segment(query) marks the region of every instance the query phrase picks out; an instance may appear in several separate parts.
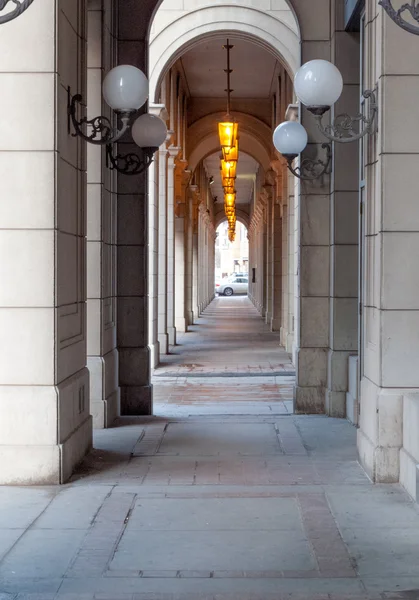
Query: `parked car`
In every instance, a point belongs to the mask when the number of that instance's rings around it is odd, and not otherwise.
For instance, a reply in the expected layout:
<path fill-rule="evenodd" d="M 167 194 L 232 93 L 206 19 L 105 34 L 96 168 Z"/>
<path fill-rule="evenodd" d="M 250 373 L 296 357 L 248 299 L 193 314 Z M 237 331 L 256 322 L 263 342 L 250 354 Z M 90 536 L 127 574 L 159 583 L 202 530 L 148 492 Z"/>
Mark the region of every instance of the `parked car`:
<path fill-rule="evenodd" d="M 248 290 L 248 275 L 235 274 L 217 284 L 215 290 L 219 295 L 230 296 L 234 294 L 247 294 Z"/>

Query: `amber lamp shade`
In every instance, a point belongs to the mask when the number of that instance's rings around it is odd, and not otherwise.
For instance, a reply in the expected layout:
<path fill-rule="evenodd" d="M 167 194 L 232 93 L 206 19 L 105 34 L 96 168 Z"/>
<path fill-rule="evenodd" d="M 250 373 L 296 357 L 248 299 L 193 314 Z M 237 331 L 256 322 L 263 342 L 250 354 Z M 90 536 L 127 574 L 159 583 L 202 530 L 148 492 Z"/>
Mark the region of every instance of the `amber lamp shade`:
<path fill-rule="evenodd" d="M 226 161 L 238 161 L 239 155 L 239 148 L 238 139 L 234 147 L 223 147 L 222 149 L 223 155 L 223 159 Z"/>
<path fill-rule="evenodd" d="M 225 121 L 218 124 L 220 144 L 223 150 L 225 148 L 230 149 L 235 148 L 238 138 L 238 124 L 233 121 Z"/>
<path fill-rule="evenodd" d="M 235 161 L 228 161 L 222 160 L 221 163 L 222 178 L 234 179 L 236 178 L 237 170 L 237 162 Z"/>

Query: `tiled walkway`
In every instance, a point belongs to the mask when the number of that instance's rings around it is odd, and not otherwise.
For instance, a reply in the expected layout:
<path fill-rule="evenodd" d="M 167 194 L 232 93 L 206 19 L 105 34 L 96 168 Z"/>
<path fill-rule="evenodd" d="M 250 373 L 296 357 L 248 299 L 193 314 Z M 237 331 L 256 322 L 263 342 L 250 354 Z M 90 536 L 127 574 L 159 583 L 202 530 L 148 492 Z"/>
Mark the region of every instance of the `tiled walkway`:
<path fill-rule="evenodd" d="M 96 434 L 96 447 L 69 484 L 60 488 L 0 488 L 0 600 L 282 600 L 363 600 L 393 599 L 417 600 L 419 596 L 419 514 L 417 508 L 398 486 L 373 486 L 356 461 L 355 430 L 345 421 L 318 417 L 298 417 L 291 415 L 291 366 L 284 352 L 278 347 L 278 336 L 269 333 L 246 299 L 226 298 L 213 303 L 194 333 L 184 336 L 165 365 L 155 373 L 158 417 L 121 420 L 119 427 Z M 224 375 L 235 367 L 235 379 Z"/>

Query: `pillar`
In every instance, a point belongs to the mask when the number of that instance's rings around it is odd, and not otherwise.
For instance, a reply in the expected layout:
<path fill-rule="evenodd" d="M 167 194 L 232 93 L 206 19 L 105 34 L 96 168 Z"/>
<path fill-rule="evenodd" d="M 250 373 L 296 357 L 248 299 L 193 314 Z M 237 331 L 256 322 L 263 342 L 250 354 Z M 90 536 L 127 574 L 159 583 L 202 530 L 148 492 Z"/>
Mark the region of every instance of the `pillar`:
<path fill-rule="evenodd" d="M 175 214 L 174 210 L 175 194 L 175 167 L 176 169 L 175 159 L 181 148 L 170 146 L 169 151 L 167 173 L 167 329 L 169 345 L 176 345 L 175 308 Z"/>
<path fill-rule="evenodd" d="M 295 226 L 294 213 L 295 197 L 294 192 L 295 184 L 294 177 L 288 172 L 288 183 L 287 187 L 288 191 L 288 217 L 287 238 L 288 268 L 288 309 L 286 318 L 287 320 L 287 335 L 284 341 L 286 350 L 289 354 L 293 354 L 295 341 L 294 333 L 295 325 L 294 311 L 295 279 Z"/>
<path fill-rule="evenodd" d="M 275 163 L 274 167 L 276 170 L 276 184 L 273 189 L 272 206 L 272 235 L 273 251 L 272 274 L 272 293 L 273 297 L 272 306 L 272 312 L 270 325 L 272 331 L 280 331 L 282 323 L 283 291 L 283 283 L 282 279 L 283 269 L 283 222 L 282 215 L 283 211 L 282 202 L 282 167 L 281 163 Z"/>
<path fill-rule="evenodd" d="M 115 295 L 116 215 L 115 175 L 106 168 L 104 150 L 101 146 L 87 145 L 87 356 L 87 364 L 90 374 L 90 406 L 94 428 L 105 428 L 111 426 L 119 414 L 118 353 L 116 346 L 116 299 Z M 103 4 L 89 1 L 88 6 L 88 27 L 87 82 L 88 86 L 87 105 L 87 113 L 89 119 L 101 114 L 111 118 L 111 111 L 102 100 L 101 88 L 103 75 L 114 66 L 109 62 L 113 56 L 112 52 L 102 52 L 102 46 L 112 49 L 114 42 L 111 32 L 113 26 L 112 14 L 105 10 Z M 110 22 L 111 28 L 103 27 L 103 22 Z"/>
<path fill-rule="evenodd" d="M 325 412 L 330 416 L 344 418 L 346 414 L 346 395 L 348 388 L 348 378 L 349 356 L 358 352 L 358 272 L 359 265 L 358 246 L 359 191 L 359 142 L 346 144 L 338 143 L 333 144 L 334 160 L 334 175 L 331 183 L 330 206 L 330 242 L 329 255 L 330 263 L 329 300 L 330 323 Z M 359 63 L 348 58 L 359 54 L 359 35 L 355 33 L 348 33 L 344 31 L 343 15 L 339 11 L 334 21 L 335 25 L 332 35 L 332 60 L 342 73 L 344 84 L 342 96 L 333 108 L 333 116 L 343 113 L 354 115 L 360 112 L 359 99 Z"/>
<path fill-rule="evenodd" d="M 158 152 L 159 170 L 159 200 L 158 237 L 158 275 L 159 279 L 158 284 L 158 338 L 161 354 L 168 354 L 169 350 L 169 340 L 167 330 L 167 160 L 168 152 L 164 144 Z"/>
<path fill-rule="evenodd" d="M 267 219 L 267 243 L 266 266 L 266 279 L 265 283 L 266 287 L 266 307 L 265 322 L 270 325 L 272 317 L 273 295 L 273 265 L 274 255 L 273 232 L 273 196 L 271 192 L 268 199 L 266 215 Z"/>
<path fill-rule="evenodd" d="M 63 484 L 70 476 L 74 467 L 91 447 L 92 421 L 89 411 L 89 375 L 86 365 L 86 178 L 85 142 L 67 134 L 66 105 L 66 89 L 68 85 L 86 98 L 86 65 L 85 2 L 81 1 L 75 7 L 61 3 L 34 2 L 29 9 L 15 20 L 1 27 L 0 46 L 2 58 L 0 77 L 0 195 L 3 200 L 0 204 L 0 273 L 2 284 L 0 290 L 0 326 L 2 341 L 0 348 L 0 484 Z M 30 118 L 30 127 L 23 126 L 26 117 Z"/>
<path fill-rule="evenodd" d="M 159 228 L 160 224 L 160 193 L 165 191 L 165 179 L 166 175 L 165 160 L 165 148 L 161 154 L 161 149 L 156 153 L 154 162 L 149 170 L 148 187 L 149 198 L 148 215 L 148 308 L 149 330 L 148 334 L 150 351 L 150 365 L 152 370 L 156 368 L 159 363 L 160 357 L 159 326 L 159 266 L 160 256 L 159 252 L 160 236 Z M 149 112 L 163 119 L 165 116 L 165 108 L 164 104 L 151 104 L 149 107 Z M 160 176 L 160 167 L 163 173 Z"/>
<path fill-rule="evenodd" d="M 126 415 L 148 415 L 152 413 L 152 388 L 150 378 L 150 349 L 148 343 L 148 212 L 148 171 L 134 177 L 118 174 L 117 181 L 118 196 L 117 200 L 118 238 L 117 261 L 117 293 L 118 297 L 117 320 L 117 339 L 119 354 L 119 374 L 121 394 L 121 414 Z M 122 0 L 118 4 L 118 63 L 123 64 L 131 64 L 147 72 L 145 42 L 147 35 L 147 20 L 143 18 L 141 7 L 136 8 Z M 128 133 L 117 145 L 115 151 L 122 154 L 133 152 L 138 154 L 138 148 L 133 142 L 131 137 Z"/>
<path fill-rule="evenodd" d="M 363 250 L 365 255 L 363 276 L 362 347 L 360 366 L 360 415 L 358 435 L 358 446 L 361 463 L 375 482 L 401 482 L 415 498 L 419 453 L 417 449 L 418 429 L 417 395 L 419 391 L 419 308 L 417 259 L 419 248 L 419 206 L 417 200 L 417 175 L 419 167 L 419 122 L 414 116 L 417 109 L 419 79 L 413 48 L 417 47 L 417 37 L 405 32 L 390 20 L 379 5 L 367 1 L 365 33 L 366 63 L 365 88 L 373 88 L 378 82 L 379 133 L 367 139 L 365 169 L 366 177 Z"/>
<path fill-rule="evenodd" d="M 186 305 L 186 245 L 187 241 L 186 230 L 187 217 L 186 213 L 187 189 L 191 173 L 186 170 L 187 162 L 183 160 L 179 160 L 176 166 L 175 175 L 175 199 L 174 220 L 175 272 L 175 324 L 176 332 L 187 332 Z"/>
<path fill-rule="evenodd" d="M 199 215 L 197 203 L 194 207 L 192 240 L 192 300 L 193 320 L 194 324 L 200 315 L 199 304 L 199 281 L 200 277 L 199 266 Z"/>
<path fill-rule="evenodd" d="M 295 245 L 296 251 L 294 269 L 296 275 L 295 298 L 295 343 L 294 358 L 296 366 L 296 383 L 294 408 L 297 413 L 323 414 L 325 410 L 325 394 L 326 388 L 329 345 L 329 322 L 330 316 L 329 295 L 330 247 L 330 176 L 326 175 L 314 182 L 298 180 L 295 207 Z M 317 27 L 313 27 L 313 14 L 303 8 L 307 5 L 302 0 L 298 0 L 297 11 L 299 15 L 302 33 L 302 63 L 317 58 L 330 60 L 331 10 L 330 2 L 325 2 L 323 12 L 316 22 Z M 302 106 L 301 121 L 309 135 L 309 143 L 304 156 L 315 159 L 325 155 L 321 145 L 325 141 L 324 136 L 318 131 L 315 118 Z"/>
<path fill-rule="evenodd" d="M 194 260 L 194 198 L 198 190 L 198 185 L 189 185 L 186 208 L 186 275 L 186 294 L 185 305 L 186 327 L 194 324 L 194 302 L 193 298 L 194 276 L 194 270 L 193 266 Z"/>

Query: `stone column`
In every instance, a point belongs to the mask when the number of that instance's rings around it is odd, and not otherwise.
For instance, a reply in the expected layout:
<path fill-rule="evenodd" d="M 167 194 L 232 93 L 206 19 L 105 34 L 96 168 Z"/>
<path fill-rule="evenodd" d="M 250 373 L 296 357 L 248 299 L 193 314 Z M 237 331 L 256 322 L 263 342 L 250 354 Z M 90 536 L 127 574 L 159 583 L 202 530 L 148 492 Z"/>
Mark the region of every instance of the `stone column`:
<path fill-rule="evenodd" d="M 86 161 L 85 141 L 67 134 L 67 85 L 86 99 L 86 66 L 85 2 L 81 1 L 75 7 L 61 3 L 34 2 L 26 12 L 13 21 L 1 26 L 0 45 L 1 62 L 0 81 L 0 223 L 0 274 L 2 284 L 0 290 L 0 484 L 39 485 L 64 483 L 70 476 L 74 467 L 91 447 L 92 419 L 89 413 L 89 375 L 86 365 Z M 30 121 L 30 127 L 24 127 L 25 119 Z"/>
<path fill-rule="evenodd" d="M 158 160 L 151 167 L 149 171 L 149 188 L 148 227 L 148 309 L 149 326 L 148 334 L 150 353 L 150 364 L 152 371 L 158 365 L 160 352 L 158 338 L 158 181 L 159 177 L 158 170 Z"/>
<path fill-rule="evenodd" d="M 90 374 L 90 407 L 95 429 L 111 426 L 119 414 L 118 355 L 116 344 L 116 286 L 115 265 L 116 243 L 116 214 L 115 175 L 106 168 L 103 146 L 87 145 L 87 355 L 87 363 Z M 89 119 L 101 114 L 111 118 L 111 110 L 102 100 L 102 84 L 103 74 L 109 71 L 113 66 L 110 62 L 114 56 L 112 52 L 102 52 L 102 48 L 113 49 L 115 40 L 111 34 L 115 26 L 109 10 L 104 10 L 102 3 L 89 2 L 88 19 L 88 54 L 87 58 L 88 78 L 87 114 Z M 103 59 L 109 64 L 102 64 Z"/>
<path fill-rule="evenodd" d="M 117 209 L 118 213 L 117 289 L 118 297 L 118 319 L 117 338 L 119 353 L 119 370 L 121 394 L 121 414 L 126 415 L 148 415 L 152 413 L 152 387 L 150 381 L 150 350 L 148 341 L 148 172 L 135 176 L 118 175 L 117 181 L 118 189 Z M 118 64 L 131 64 L 147 72 L 144 44 L 147 34 L 147 20 L 143 18 L 141 9 L 121 0 L 118 4 Z M 132 140 L 131 134 L 127 134 L 115 149 L 119 154 L 138 153 L 138 149 Z"/>
<path fill-rule="evenodd" d="M 419 93 L 419 78 L 416 59 L 417 37 L 405 32 L 392 22 L 377 3 L 367 2 L 365 37 L 366 59 L 365 88 L 374 88 L 378 81 L 379 133 L 366 140 L 366 192 L 364 216 L 365 237 L 362 242 L 364 251 L 362 337 L 363 343 L 360 366 L 361 383 L 358 446 L 361 462 L 375 482 L 400 482 L 416 497 L 418 452 L 419 335 L 419 272 L 417 266 L 417 258 L 419 251 L 419 207 L 417 189 L 417 175 L 419 168 L 419 122 L 416 117 Z M 376 56 L 385 57 L 377 61 Z"/>
<path fill-rule="evenodd" d="M 194 323 L 199 317 L 199 280 L 200 276 L 199 271 L 199 213 L 198 209 L 199 199 L 199 195 L 197 191 L 197 197 L 194 203 L 193 212 L 193 224 L 192 247 L 192 296 L 193 318 Z"/>
<path fill-rule="evenodd" d="M 161 354 L 168 354 L 169 350 L 169 342 L 167 330 L 167 160 L 168 152 L 164 144 L 160 149 L 158 154 L 159 168 L 159 195 L 158 242 L 158 326 L 158 338 Z"/>
<path fill-rule="evenodd" d="M 191 175 L 190 171 L 185 170 L 187 166 L 187 161 L 181 160 L 176 164 L 175 179 L 175 224 L 174 228 L 175 240 L 175 324 L 176 330 L 183 333 L 187 331 L 186 306 L 186 257 L 187 251 L 186 246 L 187 242 L 186 229 L 186 217 L 187 187 Z"/>
<path fill-rule="evenodd" d="M 347 144 L 337 143 L 333 144 L 334 160 L 334 175 L 332 182 L 330 201 L 330 299 L 329 303 L 330 321 L 327 382 L 326 397 L 326 413 L 334 417 L 346 417 L 346 393 L 348 389 L 348 374 L 349 356 L 358 352 L 358 270 L 359 266 L 358 247 L 359 191 L 359 142 Z M 359 54 L 359 36 L 354 33 L 348 33 L 344 31 L 343 15 L 339 13 L 336 17 L 337 21 L 335 30 L 332 36 L 332 60 L 341 71 L 344 81 L 343 95 L 333 108 L 333 116 L 343 113 L 354 115 L 359 114 L 359 64 L 348 57 Z"/>
<path fill-rule="evenodd" d="M 176 345 L 175 308 L 175 219 L 174 215 L 175 189 L 175 169 L 176 167 L 175 160 L 181 148 L 170 146 L 169 151 L 167 173 L 167 332 L 170 345 Z"/>
<path fill-rule="evenodd" d="M 295 333 L 296 354 L 295 358 L 297 383 L 295 393 L 295 404 L 294 408 L 297 413 L 323 414 L 325 410 L 325 392 L 326 388 L 329 344 L 329 327 L 330 309 L 329 305 L 330 235 L 329 215 L 330 193 L 330 176 L 326 175 L 314 183 L 305 181 L 298 182 L 299 192 L 296 196 L 296 211 L 295 215 L 296 231 L 296 256 L 295 271 L 297 276 L 295 318 L 297 325 Z M 309 143 L 305 156 L 313 158 L 325 155 L 321 145 L 325 139 L 317 129 L 313 116 L 303 108 L 302 121 L 309 134 Z M 306 43 L 303 47 L 303 63 L 313 57 L 312 52 L 313 45 Z M 323 58 L 330 59 L 330 43 L 325 43 Z"/>
<path fill-rule="evenodd" d="M 198 207 L 198 234 L 197 238 L 198 244 L 198 287 L 197 291 L 198 309 L 198 315 L 200 315 L 202 311 L 203 307 L 203 279 L 204 281 L 203 272 L 203 250 L 204 242 L 203 237 L 204 233 L 202 215 L 201 211 L 201 207 L 202 203 L 200 203 Z"/>
<path fill-rule="evenodd" d="M 148 296 L 149 328 L 148 333 L 150 352 L 150 363 L 151 369 L 155 369 L 159 363 L 160 357 L 159 326 L 159 263 L 160 259 L 159 252 L 160 235 L 159 231 L 160 221 L 160 194 L 165 192 L 166 172 L 165 155 L 161 158 L 161 151 L 156 152 L 154 164 L 149 168 L 148 189 L 149 196 L 148 215 Z M 150 113 L 164 119 L 166 112 L 164 104 L 152 104 L 148 106 Z M 160 166 L 162 170 L 162 176 L 160 176 Z"/>
<path fill-rule="evenodd" d="M 275 180 L 275 185 L 271 191 L 272 201 L 272 236 L 273 252 L 272 275 L 273 296 L 272 307 L 272 314 L 270 324 L 272 331 L 280 331 L 282 323 L 283 289 L 283 283 L 282 279 L 283 271 L 283 241 L 282 234 L 283 222 L 282 215 L 283 211 L 282 204 L 283 181 L 282 164 L 280 161 L 276 161 L 272 166 L 276 175 Z"/>
<path fill-rule="evenodd" d="M 193 285 L 194 272 L 193 265 L 193 258 L 194 250 L 193 246 L 194 228 L 194 197 L 198 190 L 198 185 L 190 185 L 188 190 L 186 219 L 187 223 L 186 230 L 186 293 L 185 306 L 186 322 L 187 326 L 193 325 L 194 321 Z"/>
<path fill-rule="evenodd" d="M 286 348 L 289 329 L 289 321 L 288 317 L 289 309 L 289 226 L 289 220 L 288 201 L 289 197 L 288 190 L 288 171 L 286 166 L 282 163 L 282 195 L 281 199 L 282 229 L 282 247 L 281 252 L 282 264 L 281 268 L 282 276 L 282 281 L 281 285 L 282 289 L 281 312 L 281 324 L 280 328 L 281 334 L 281 344 Z"/>
<path fill-rule="evenodd" d="M 294 194 L 294 178 L 289 172 L 288 177 L 288 243 L 287 247 L 288 259 L 288 313 L 286 317 L 288 322 L 287 327 L 287 337 L 285 343 L 286 351 L 291 354 L 293 353 L 295 339 L 294 334 L 294 302 L 295 274 L 294 270 L 295 266 L 295 233 L 294 210 L 295 199 Z"/>

